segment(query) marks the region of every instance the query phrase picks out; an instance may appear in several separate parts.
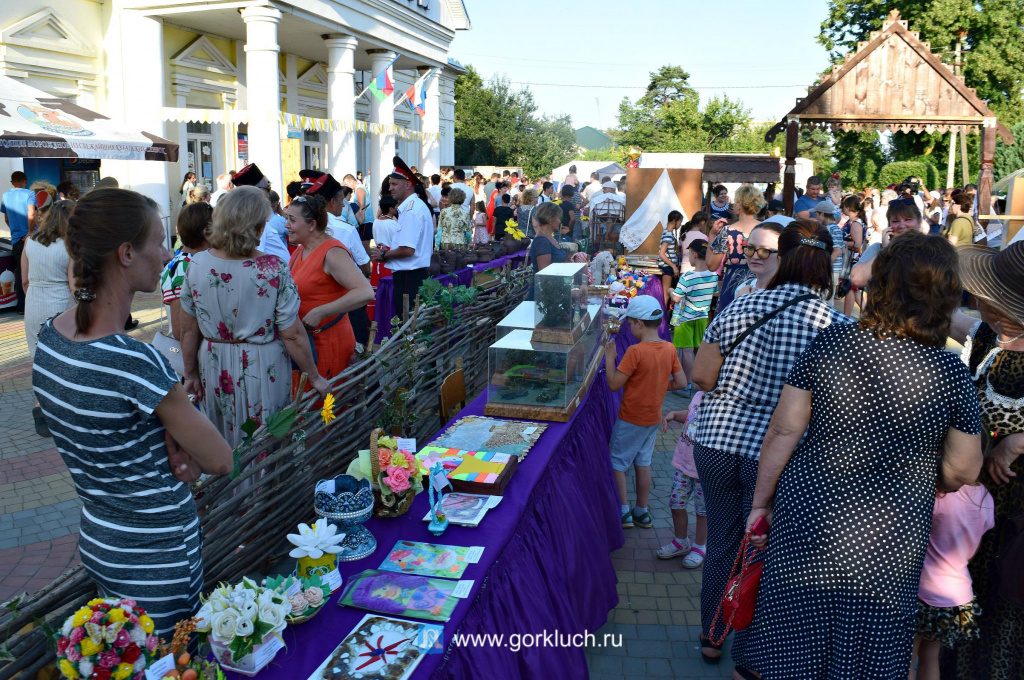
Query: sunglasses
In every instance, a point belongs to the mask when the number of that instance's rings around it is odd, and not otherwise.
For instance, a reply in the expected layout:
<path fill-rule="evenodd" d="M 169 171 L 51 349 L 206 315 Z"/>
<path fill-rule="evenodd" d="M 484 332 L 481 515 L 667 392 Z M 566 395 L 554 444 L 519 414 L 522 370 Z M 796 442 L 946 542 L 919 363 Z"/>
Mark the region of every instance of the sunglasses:
<path fill-rule="evenodd" d="M 772 254 L 776 254 L 780 251 L 767 248 L 757 248 L 751 245 L 743 245 L 742 251 L 746 257 L 750 258 L 756 253 L 759 259 L 764 260 L 768 259 Z"/>

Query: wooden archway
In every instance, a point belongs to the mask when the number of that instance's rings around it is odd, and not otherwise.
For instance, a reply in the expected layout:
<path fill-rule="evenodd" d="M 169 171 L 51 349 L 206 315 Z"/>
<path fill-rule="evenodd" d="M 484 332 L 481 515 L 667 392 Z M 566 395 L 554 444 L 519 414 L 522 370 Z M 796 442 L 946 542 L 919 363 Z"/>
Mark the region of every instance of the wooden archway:
<path fill-rule="evenodd" d="M 785 131 L 786 139 L 783 201 L 788 215 L 792 215 L 795 189 L 795 164 L 800 127 L 829 126 L 846 131 L 871 129 L 896 131 L 937 132 L 980 130 L 982 137 L 978 200 L 980 212 L 987 212 L 991 194 L 996 136 L 1001 136 L 1006 144 L 1013 144 L 1013 136 L 970 87 L 932 52 L 929 44 L 921 41 L 917 32 L 910 31 L 896 10 L 892 10 L 881 31 L 872 32 L 868 41 L 859 43 L 857 51 L 847 55 L 843 62 L 789 112 L 783 120 L 766 133 L 765 141 L 772 142 L 780 132 Z"/>

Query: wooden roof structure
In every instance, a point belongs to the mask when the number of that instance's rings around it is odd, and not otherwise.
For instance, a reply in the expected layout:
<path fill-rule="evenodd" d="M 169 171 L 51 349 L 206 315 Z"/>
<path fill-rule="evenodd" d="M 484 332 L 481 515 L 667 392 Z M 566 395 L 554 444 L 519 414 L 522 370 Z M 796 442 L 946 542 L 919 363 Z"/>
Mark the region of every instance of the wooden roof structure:
<path fill-rule="evenodd" d="M 779 157 L 763 154 L 715 154 L 709 153 L 704 155 L 703 174 L 703 181 L 715 184 L 722 183 L 760 182 L 774 184 L 778 182 L 781 168 L 781 161 Z"/>
<path fill-rule="evenodd" d="M 785 187 L 787 210 L 791 213 L 795 174 L 796 140 L 800 127 L 832 127 L 846 131 L 885 130 L 896 132 L 967 132 L 976 128 L 982 132 L 982 176 L 979 182 L 979 199 L 989 200 L 982 187 L 987 169 L 989 189 L 996 134 L 1012 145 L 1013 136 L 972 88 L 966 86 L 962 75 L 955 74 L 951 66 L 942 62 L 899 15 L 898 10 L 892 10 L 881 31 L 875 31 L 829 75 L 805 97 L 798 99 L 796 105 L 781 122 L 766 133 L 765 140 L 771 143 L 781 131 L 787 132 Z"/>

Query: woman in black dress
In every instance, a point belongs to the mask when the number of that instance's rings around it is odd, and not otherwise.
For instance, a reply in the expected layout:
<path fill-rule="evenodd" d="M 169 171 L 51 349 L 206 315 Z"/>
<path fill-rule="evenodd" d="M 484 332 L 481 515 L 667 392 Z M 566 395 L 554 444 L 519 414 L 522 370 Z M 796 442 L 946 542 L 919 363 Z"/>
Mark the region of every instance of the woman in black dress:
<path fill-rule="evenodd" d="M 747 632 L 747 659 L 764 678 L 899 680 L 907 677 L 915 628 L 918 584 L 928 540 L 936 489 L 952 491 L 977 479 L 982 464 L 978 400 L 966 366 L 944 347 L 962 290 L 954 247 L 941 238 L 910 232 L 897 238 L 878 256 L 868 292 L 870 310 L 857 325 L 833 325 L 821 332 L 793 368 L 763 444 L 748 531 L 760 516 L 771 522 L 770 536 L 754 537 L 754 545 L 768 548 L 754 618 Z"/>

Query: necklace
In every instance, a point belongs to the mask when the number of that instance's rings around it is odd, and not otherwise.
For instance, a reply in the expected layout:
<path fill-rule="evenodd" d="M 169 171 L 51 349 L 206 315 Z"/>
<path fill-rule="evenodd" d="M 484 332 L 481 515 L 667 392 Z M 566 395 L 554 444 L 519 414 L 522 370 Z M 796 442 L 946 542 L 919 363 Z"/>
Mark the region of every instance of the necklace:
<path fill-rule="evenodd" d="M 1024 332 L 1007 340 L 1000 340 L 997 335 L 995 342 L 1001 345 L 1006 345 L 1011 344 L 1016 341 L 1024 337 Z"/>

